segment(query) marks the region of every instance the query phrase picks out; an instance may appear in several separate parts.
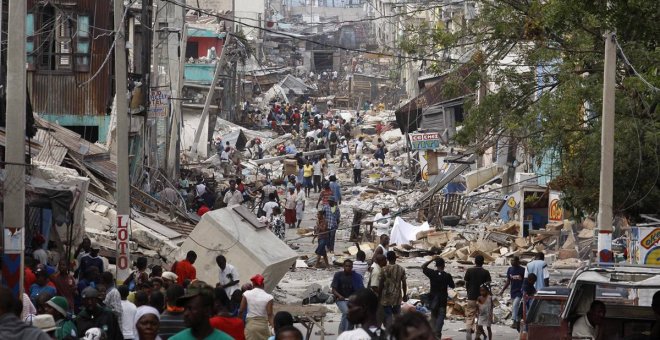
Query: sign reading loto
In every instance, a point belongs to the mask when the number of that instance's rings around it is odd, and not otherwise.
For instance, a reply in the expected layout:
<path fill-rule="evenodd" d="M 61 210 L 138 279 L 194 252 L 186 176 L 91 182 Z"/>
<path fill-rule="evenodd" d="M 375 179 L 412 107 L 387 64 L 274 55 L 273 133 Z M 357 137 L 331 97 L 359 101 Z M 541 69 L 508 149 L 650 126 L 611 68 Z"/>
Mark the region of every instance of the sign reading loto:
<path fill-rule="evenodd" d="M 129 215 L 117 215 L 117 254 L 116 259 L 117 273 L 117 277 L 122 277 L 122 274 L 129 272 L 131 268 L 130 259 L 130 250 L 129 246 L 130 240 L 130 220 Z"/>

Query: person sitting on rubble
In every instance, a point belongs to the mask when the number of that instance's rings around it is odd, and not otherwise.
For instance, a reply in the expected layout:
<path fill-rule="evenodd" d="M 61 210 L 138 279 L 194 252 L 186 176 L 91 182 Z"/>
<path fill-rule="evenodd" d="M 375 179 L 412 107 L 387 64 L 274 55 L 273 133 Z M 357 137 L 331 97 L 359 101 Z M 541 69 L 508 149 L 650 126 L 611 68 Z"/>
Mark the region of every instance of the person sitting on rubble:
<path fill-rule="evenodd" d="M 600 339 L 601 337 L 599 333 L 600 327 L 603 323 L 606 313 L 606 306 L 602 301 L 594 300 L 591 304 L 587 314 L 583 315 L 574 322 L 572 326 L 572 337 L 577 338 L 581 338 Z"/>

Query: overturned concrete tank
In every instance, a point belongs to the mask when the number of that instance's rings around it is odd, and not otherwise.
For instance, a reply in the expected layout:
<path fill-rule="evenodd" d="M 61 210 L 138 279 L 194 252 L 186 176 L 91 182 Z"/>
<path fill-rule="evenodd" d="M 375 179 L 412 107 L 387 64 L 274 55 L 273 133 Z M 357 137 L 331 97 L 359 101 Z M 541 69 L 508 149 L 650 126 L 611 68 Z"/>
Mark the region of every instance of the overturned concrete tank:
<path fill-rule="evenodd" d="M 274 235 L 253 213 L 243 206 L 233 206 L 207 212 L 202 218 L 190 235 L 182 244 L 177 260 L 184 259 L 187 252 L 191 250 L 195 251 L 198 257 L 195 263 L 197 278 L 209 284 L 214 285 L 219 281 L 219 270 L 215 259 L 217 255 L 222 254 L 227 258 L 227 262 L 237 269 L 241 285 L 249 282 L 249 278 L 256 274 L 262 274 L 265 278 L 265 290 L 271 292 L 295 262 L 297 255 L 289 246 Z"/>

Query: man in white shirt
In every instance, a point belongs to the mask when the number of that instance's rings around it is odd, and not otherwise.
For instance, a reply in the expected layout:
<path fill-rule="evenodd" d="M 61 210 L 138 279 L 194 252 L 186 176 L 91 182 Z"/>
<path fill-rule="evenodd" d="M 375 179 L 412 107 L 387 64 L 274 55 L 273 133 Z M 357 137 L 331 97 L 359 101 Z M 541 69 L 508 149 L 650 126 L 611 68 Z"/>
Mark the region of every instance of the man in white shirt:
<path fill-rule="evenodd" d="M 230 186 L 229 190 L 225 193 L 223 201 L 227 206 L 237 205 L 238 204 L 240 205 L 243 201 L 243 197 L 242 193 L 238 190 L 236 188 L 236 184 L 235 180 L 231 180 L 230 182 Z"/>
<path fill-rule="evenodd" d="M 239 275 L 237 271 L 233 265 L 227 263 L 225 256 L 219 254 L 216 258 L 216 262 L 219 268 L 219 281 L 217 286 L 223 288 L 227 294 L 227 296 L 231 298 L 232 294 L 237 290 L 240 289 L 239 282 Z"/>
<path fill-rule="evenodd" d="M 574 322 L 572 330 L 572 337 L 584 337 L 594 339 L 598 337 L 599 326 L 600 326 L 605 318 L 606 310 L 606 306 L 602 301 L 594 300 L 591 304 L 589 310 L 586 315 L 583 315 Z"/>
<path fill-rule="evenodd" d="M 322 187 L 323 165 L 321 161 L 316 158 L 315 158 L 312 167 L 313 165 L 313 180 L 314 192 L 320 192 L 322 188 Z"/>
<path fill-rule="evenodd" d="M 373 225 L 376 231 L 376 236 L 380 237 L 378 236 L 385 234 L 389 235 L 392 224 L 392 219 L 390 215 L 390 211 L 388 207 L 383 207 L 380 213 L 376 214 L 373 221 Z"/>
<path fill-rule="evenodd" d="M 265 216 L 269 221 L 274 207 L 279 207 L 279 203 L 275 201 L 275 197 L 276 197 L 274 193 L 269 194 L 269 200 L 268 202 L 264 204 L 263 209 L 266 215 Z"/>
<path fill-rule="evenodd" d="M 362 155 L 364 146 L 364 137 L 359 137 L 357 141 L 355 143 L 355 154 L 358 155 Z"/>
<path fill-rule="evenodd" d="M 343 167 L 343 161 L 346 160 L 348 165 L 350 165 L 349 150 L 349 146 L 347 141 L 345 137 L 341 137 L 341 155 L 339 167 Z"/>
<path fill-rule="evenodd" d="M 196 191 L 197 197 L 201 197 L 206 191 L 206 185 L 203 183 L 201 177 L 198 181 L 198 183 L 196 186 Z"/>
<path fill-rule="evenodd" d="M 134 331 L 134 317 L 138 308 L 131 302 L 127 300 L 129 294 L 129 290 L 127 286 L 122 285 L 117 288 L 120 294 L 121 299 L 122 315 L 120 324 L 122 332 L 124 339 L 134 339 L 137 335 L 133 333 Z"/>
<path fill-rule="evenodd" d="M 357 185 L 361 183 L 362 181 L 361 173 L 362 171 L 362 162 L 360 158 L 360 155 L 356 155 L 356 158 L 353 165 L 353 170 L 354 184 Z"/>

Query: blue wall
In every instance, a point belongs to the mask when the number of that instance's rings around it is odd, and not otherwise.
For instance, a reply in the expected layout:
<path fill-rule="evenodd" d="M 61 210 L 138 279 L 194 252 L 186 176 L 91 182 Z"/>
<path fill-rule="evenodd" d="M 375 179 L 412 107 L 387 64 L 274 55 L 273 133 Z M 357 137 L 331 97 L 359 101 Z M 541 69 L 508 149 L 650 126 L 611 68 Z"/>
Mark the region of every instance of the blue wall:
<path fill-rule="evenodd" d="M 38 116 L 52 123 L 57 123 L 62 126 L 97 126 L 99 130 L 99 136 L 98 143 L 105 143 L 109 127 L 109 124 L 111 116 L 108 115 L 104 116 L 88 115 L 84 116 L 74 115 L 66 115 L 44 114 L 39 113 Z"/>

